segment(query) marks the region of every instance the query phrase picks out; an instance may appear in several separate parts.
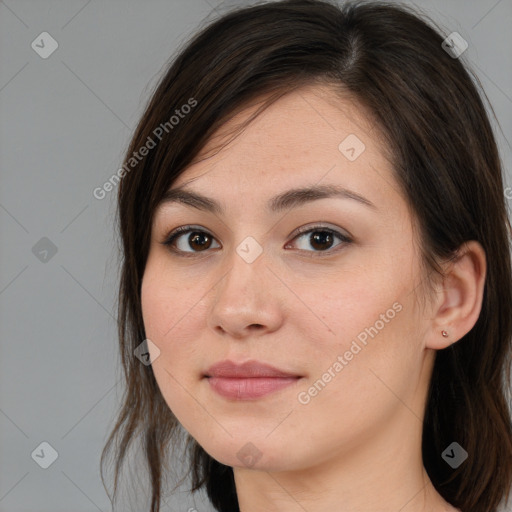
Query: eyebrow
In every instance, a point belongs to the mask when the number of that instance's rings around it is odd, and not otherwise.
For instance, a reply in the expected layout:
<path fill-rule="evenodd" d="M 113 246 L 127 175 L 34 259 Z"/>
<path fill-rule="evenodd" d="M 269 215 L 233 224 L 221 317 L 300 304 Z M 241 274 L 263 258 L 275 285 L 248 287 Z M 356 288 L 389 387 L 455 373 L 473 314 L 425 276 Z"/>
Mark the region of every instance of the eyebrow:
<path fill-rule="evenodd" d="M 270 199 L 267 204 L 266 209 L 267 212 L 279 213 L 284 210 L 295 208 L 312 201 L 327 198 L 333 198 L 350 199 L 358 202 L 378 212 L 377 207 L 368 199 L 346 188 L 336 185 L 322 185 L 302 188 L 297 188 L 288 190 Z M 178 187 L 167 191 L 159 203 L 158 207 L 168 204 L 178 202 L 200 210 L 222 215 L 224 210 L 221 205 L 216 201 L 199 193 L 190 191 L 180 187 Z"/>

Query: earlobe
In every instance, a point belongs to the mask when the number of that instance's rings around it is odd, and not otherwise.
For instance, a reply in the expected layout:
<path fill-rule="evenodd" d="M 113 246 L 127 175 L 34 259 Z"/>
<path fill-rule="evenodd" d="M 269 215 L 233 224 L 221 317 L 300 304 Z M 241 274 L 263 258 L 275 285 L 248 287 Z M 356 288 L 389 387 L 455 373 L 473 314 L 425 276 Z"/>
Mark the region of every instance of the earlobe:
<path fill-rule="evenodd" d="M 448 263 L 446 267 L 446 274 L 441 283 L 439 293 L 439 298 L 426 342 L 426 347 L 437 350 L 446 348 L 460 339 L 471 330 L 477 321 L 481 310 L 486 274 L 486 256 L 481 244 L 475 241 L 469 241 L 462 245 L 456 258 Z"/>

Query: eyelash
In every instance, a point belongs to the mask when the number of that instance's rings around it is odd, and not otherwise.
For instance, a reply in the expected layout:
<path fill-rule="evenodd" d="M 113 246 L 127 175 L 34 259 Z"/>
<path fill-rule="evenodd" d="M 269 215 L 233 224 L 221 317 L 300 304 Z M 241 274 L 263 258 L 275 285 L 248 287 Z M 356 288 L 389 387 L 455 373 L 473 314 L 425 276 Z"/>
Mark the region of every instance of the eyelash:
<path fill-rule="evenodd" d="M 168 247 L 172 252 L 184 257 L 193 257 L 206 251 L 182 251 L 178 249 L 173 245 L 176 239 L 183 234 L 192 232 L 199 233 L 203 233 L 213 238 L 213 235 L 201 229 L 188 225 L 177 228 L 167 235 L 166 239 L 161 244 Z M 340 239 L 344 244 L 339 244 L 332 249 L 329 249 L 325 251 L 310 251 L 300 250 L 303 252 L 318 253 L 320 258 L 324 254 L 330 255 L 340 250 L 339 247 L 353 242 L 353 240 L 347 236 L 335 230 L 321 226 L 306 227 L 298 228 L 298 230 L 292 240 L 294 240 L 302 235 L 313 232 L 326 232 Z"/>

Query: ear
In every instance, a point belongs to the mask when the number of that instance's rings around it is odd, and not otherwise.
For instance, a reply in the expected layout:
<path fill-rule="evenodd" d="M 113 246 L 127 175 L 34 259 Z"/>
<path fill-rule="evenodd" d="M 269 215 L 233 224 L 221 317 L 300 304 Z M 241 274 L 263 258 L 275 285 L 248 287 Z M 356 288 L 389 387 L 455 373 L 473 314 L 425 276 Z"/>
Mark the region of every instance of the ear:
<path fill-rule="evenodd" d="M 456 258 L 448 263 L 445 269 L 446 275 L 442 280 L 438 294 L 438 299 L 434 305 L 434 315 L 426 339 L 426 347 L 437 350 L 446 348 L 464 336 L 475 324 L 481 311 L 486 273 L 486 254 L 480 243 L 473 241 L 468 241 L 460 247 Z M 442 335 L 443 330 L 447 333 L 446 337 Z"/>

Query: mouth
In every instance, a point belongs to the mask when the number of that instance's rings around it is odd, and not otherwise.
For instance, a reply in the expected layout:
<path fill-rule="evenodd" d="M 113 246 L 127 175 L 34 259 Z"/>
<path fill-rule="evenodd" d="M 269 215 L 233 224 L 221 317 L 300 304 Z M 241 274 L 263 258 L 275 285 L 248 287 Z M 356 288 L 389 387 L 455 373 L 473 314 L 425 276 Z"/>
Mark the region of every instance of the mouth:
<path fill-rule="evenodd" d="M 249 361 L 239 364 L 226 360 L 215 364 L 203 373 L 203 378 L 207 379 L 208 382 L 213 391 L 226 398 L 237 400 L 253 400 L 267 395 L 297 383 L 303 376 L 284 370 L 275 367 L 265 363 L 257 361 Z"/>
<path fill-rule="evenodd" d="M 264 378 L 262 377 L 277 378 L 300 377 L 302 375 L 280 369 L 266 363 L 253 360 L 247 361 L 243 363 L 236 363 L 229 360 L 226 360 L 216 363 L 203 373 L 204 377 L 240 378 Z"/>

